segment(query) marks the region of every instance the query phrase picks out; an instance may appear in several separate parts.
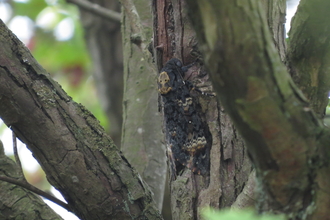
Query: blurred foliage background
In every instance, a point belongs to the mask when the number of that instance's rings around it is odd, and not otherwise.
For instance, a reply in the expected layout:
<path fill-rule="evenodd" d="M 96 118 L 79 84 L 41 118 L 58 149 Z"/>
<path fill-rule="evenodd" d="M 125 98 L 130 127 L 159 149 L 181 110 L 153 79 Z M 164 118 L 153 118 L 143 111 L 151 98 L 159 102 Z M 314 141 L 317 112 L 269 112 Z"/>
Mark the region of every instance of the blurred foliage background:
<path fill-rule="evenodd" d="M 249 209 L 235 210 L 228 208 L 229 209 L 218 210 L 210 208 L 205 208 L 202 212 L 203 219 L 208 220 L 221 220 L 219 219 L 228 220 L 284 220 L 286 219 L 284 215 L 276 215 L 264 213 L 265 214 L 258 214 L 253 210 Z"/>
<path fill-rule="evenodd" d="M 91 72 L 91 62 L 86 49 L 83 30 L 79 20 L 79 12 L 76 6 L 67 3 L 63 0 L 27 0 L 5 1 L 0 1 L 0 14 L 1 18 L 8 26 L 25 44 L 28 47 L 35 58 L 51 75 L 76 102 L 81 103 L 89 109 L 99 120 L 103 127 L 108 127 L 105 118 L 106 117 L 100 106 Z"/>

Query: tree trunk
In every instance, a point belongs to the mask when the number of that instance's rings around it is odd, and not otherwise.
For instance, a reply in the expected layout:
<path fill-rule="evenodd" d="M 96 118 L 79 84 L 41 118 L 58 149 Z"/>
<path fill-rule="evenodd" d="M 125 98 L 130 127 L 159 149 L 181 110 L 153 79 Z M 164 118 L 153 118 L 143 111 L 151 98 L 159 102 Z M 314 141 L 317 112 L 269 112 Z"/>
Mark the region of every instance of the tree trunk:
<path fill-rule="evenodd" d="M 160 142 L 161 138 L 160 121 L 157 112 L 157 94 L 155 88 L 152 86 L 156 77 L 153 64 L 150 60 L 150 54 L 146 47 L 141 51 L 141 45 L 149 46 L 151 38 L 150 26 L 144 26 L 140 33 L 135 30 L 130 30 L 130 24 L 142 22 L 138 20 L 130 20 L 133 16 L 126 16 L 126 10 L 123 11 L 124 17 L 123 33 L 125 37 L 121 39 L 120 26 L 120 22 L 116 20 L 106 20 L 102 17 L 91 13 L 89 8 L 89 10 L 81 9 L 81 17 L 85 30 L 87 43 L 94 65 L 94 76 L 96 80 L 97 88 L 100 95 L 102 105 L 107 114 L 110 121 L 110 134 L 117 146 L 123 145 L 121 149 L 128 160 L 138 171 L 153 191 L 154 198 L 160 210 L 162 206 L 165 183 L 166 169 L 165 152 L 163 144 Z M 104 9 L 111 9 L 119 12 L 119 2 L 115 1 L 101 1 L 93 1 Z M 150 24 L 152 20 L 149 7 L 137 7 L 139 14 L 144 15 L 144 21 Z M 125 73 L 123 75 L 122 60 L 122 52 L 123 48 L 122 39 L 124 42 Z M 143 43 L 139 36 L 142 34 L 146 36 Z M 130 5 L 126 1 L 122 1 L 124 6 Z M 124 114 L 123 129 L 122 126 L 122 114 Z M 125 101 L 123 106 L 123 93 L 125 88 L 124 99 Z M 149 3 L 141 1 L 142 5 L 146 5 Z M 137 69 L 139 69 L 139 74 L 135 74 Z M 123 85 L 123 77 L 125 80 L 125 87 Z M 144 68 L 137 68 L 139 66 Z"/>
<path fill-rule="evenodd" d="M 137 170 L 150 187 L 157 205 L 160 211 L 162 207 L 165 186 L 166 174 L 166 167 L 165 148 L 162 142 L 161 119 L 158 110 L 158 99 L 156 83 L 157 73 L 153 64 L 151 54 L 148 49 L 152 39 L 152 19 L 150 11 L 150 7 L 146 7 L 150 1 L 140 1 L 134 4 L 130 1 L 122 0 L 123 10 L 123 23 L 122 28 L 124 48 L 124 100 L 123 104 L 124 114 L 122 146 L 122 151 L 129 161 Z"/>
<path fill-rule="evenodd" d="M 98 122 L 90 112 L 82 106 L 74 102 L 46 72 L 34 59 L 25 46 L 9 30 L 1 21 L 0 26 L 0 46 L 3 50 L 0 54 L 0 116 L 3 120 L 28 147 L 38 161 L 45 172 L 48 180 L 54 187 L 60 191 L 75 214 L 82 219 L 129 219 L 133 218 L 140 219 L 162 219 L 154 204 L 151 193 L 145 183 L 130 165 Z"/>
<path fill-rule="evenodd" d="M 207 123 L 207 128 L 211 135 L 209 139 L 210 157 L 210 167 L 207 174 L 201 175 L 194 173 L 186 167 L 176 175 L 172 172 L 171 176 L 177 176 L 171 179 L 170 185 L 171 193 L 171 204 L 173 219 L 201 219 L 200 212 L 202 207 L 209 206 L 217 208 L 230 207 L 238 198 L 237 205 L 242 207 L 251 206 L 251 200 L 244 200 L 238 196 L 242 193 L 243 187 L 246 183 L 251 170 L 251 166 L 242 140 L 237 133 L 228 116 L 219 105 L 214 97 L 210 97 L 197 95 L 197 101 L 201 108 L 195 109 Z M 186 13 L 187 13 L 186 6 L 184 1 L 153 1 L 154 27 L 154 53 L 160 70 L 170 58 L 175 57 L 180 59 L 186 65 L 191 63 L 197 59 L 202 59 L 195 33 L 190 25 Z M 186 74 L 186 79 L 188 79 L 204 91 L 211 92 L 210 82 L 208 80 L 208 76 L 204 66 L 202 64 L 193 66 Z M 167 148 L 171 148 L 172 146 L 168 138 L 166 140 Z M 165 123 L 164 130 L 167 136 L 169 131 Z M 253 179 L 249 182 L 250 192 L 253 185 Z"/>
<path fill-rule="evenodd" d="M 329 134 L 312 110 L 308 106 L 307 101 L 293 83 L 278 56 L 278 52 L 274 47 L 271 35 L 267 26 L 266 17 L 260 2 L 252 0 L 239 2 L 231 1 L 211 1 L 200 2 L 188 1 L 194 15 L 191 17 L 198 32 L 199 37 L 214 86 L 218 96 L 244 138 L 255 167 L 259 184 L 259 210 L 286 213 L 293 219 L 329 219 L 328 207 L 329 198 L 324 192 L 330 185 L 329 177 L 324 173 L 329 171 L 327 160 L 329 153 L 326 147 L 329 143 Z"/>
<path fill-rule="evenodd" d="M 269 0 L 265 1 L 262 1 L 267 18 L 268 24 L 270 31 L 270 32 L 273 37 L 274 44 L 278 52 L 281 59 L 285 64 L 286 60 L 286 44 L 285 39 L 286 33 L 285 26 L 286 4 L 286 0 Z"/>
<path fill-rule="evenodd" d="M 208 73 L 212 79 L 214 89 L 224 108 L 219 106 L 215 97 L 202 96 L 192 92 L 186 95 L 194 96 L 196 111 L 207 124 L 202 128 L 209 133 L 207 141 L 210 152 L 210 172 L 200 174 L 193 173 L 189 168 L 173 163 L 178 171 L 171 181 L 173 219 L 199 219 L 201 207 L 208 205 L 215 207 L 243 207 L 250 203 L 245 194 L 252 195 L 251 187 L 255 186 L 254 177 L 243 142 L 237 134 L 236 127 L 244 139 L 256 171 L 259 211 L 269 211 L 286 214 L 292 219 L 329 219 L 330 196 L 326 193 L 330 184 L 328 164 L 330 136 L 329 132 L 319 120 L 324 107 L 324 91 L 329 89 L 326 80 L 327 52 L 321 48 L 328 48 L 326 30 L 317 28 L 317 38 L 311 30 L 312 24 L 327 25 L 324 8 L 329 8 L 326 0 L 318 0 L 309 5 L 308 1 L 302 0 L 293 27 L 289 56 L 290 69 L 298 86 L 302 88 L 313 105 L 310 109 L 307 100 L 291 79 L 283 62 L 280 41 L 272 17 L 282 17 L 268 11 L 268 24 L 264 4 L 255 0 L 236 1 L 210 0 L 195 1 L 189 0 L 190 16 L 199 38 L 199 45 L 186 15 L 186 6 L 184 1 L 153 1 L 154 27 L 154 53 L 159 69 L 172 57 L 179 58 L 186 65 L 200 58 L 188 71 L 184 77 L 204 91 L 211 90 L 208 80 Z M 89 112 L 71 100 L 37 63 L 12 33 L 1 22 L 0 33 L 0 116 L 27 145 L 44 169 L 51 184 L 61 191 L 75 213 L 82 219 L 161 219 L 147 187 Z M 137 115 L 132 110 L 142 107 L 138 104 L 139 93 L 144 98 L 144 85 L 131 100 L 133 84 L 137 88 L 141 84 L 152 85 L 152 81 L 143 81 L 130 72 L 140 66 L 137 76 L 143 72 L 156 73 L 150 64 L 152 60 L 147 51 L 151 31 L 145 27 L 151 26 L 148 14 L 140 12 L 146 5 L 123 1 L 125 11 L 123 28 L 126 53 L 135 59 L 125 61 L 127 86 L 125 90 L 127 107 L 125 117 Z M 132 124 L 137 134 L 127 132 L 125 140 L 132 143 L 145 131 L 137 124 Z M 168 128 L 164 126 L 167 148 L 171 148 Z M 304 45 L 299 33 L 304 33 L 304 27 L 308 37 Z M 316 50 L 300 52 L 299 44 Z M 316 93 L 310 93 L 310 86 L 313 90 L 316 85 L 321 86 Z M 267 2 L 276 9 L 277 1 Z M 234 128 L 227 115 L 227 111 L 234 122 Z M 157 102 L 154 94 L 149 103 Z M 307 83 L 303 80 L 304 74 L 308 74 Z M 302 69 L 304 62 L 312 65 Z M 203 51 L 204 59 L 200 55 L 199 48 Z M 156 150 L 162 149 L 156 142 Z M 140 53 L 141 60 L 136 57 Z M 138 154 L 145 155 L 147 151 Z M 276 49 L 274 41 L 278 44 Z"/>
<path fill-rule="evenodd" d="M 330 77 L 329 73 L 330 43 L 329 39 L 330 31 L 327 27 L 329 23 L 329 12 L 330 2 L 326 0 L 319 0 L 311 2 L 305 0 L 301 0 L 296 14 L 291 22 L 292 26 L 289 34 L 290 40 L 288 51 L 288 56 L 290 72 L 294 81 L 302 91 L 310 103 L 311 108 L 315 111 L 319 118 L 323 118 L 325 114 L 325 107 L 327 106 L 329 99 Z"/>

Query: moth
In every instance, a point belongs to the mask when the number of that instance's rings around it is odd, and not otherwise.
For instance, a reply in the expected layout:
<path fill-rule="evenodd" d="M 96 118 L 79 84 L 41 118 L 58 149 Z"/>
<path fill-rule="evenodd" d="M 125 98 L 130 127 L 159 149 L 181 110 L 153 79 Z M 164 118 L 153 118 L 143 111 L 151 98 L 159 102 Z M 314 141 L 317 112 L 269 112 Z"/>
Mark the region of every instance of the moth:
<path fill-rule="evenodd" d="M 181 60 L 173 58 L 167 62 L 161 70 L 158 79 L 158 89 L 162 99 L 165 127 L 165 135 L 167 147 L 167 155 L 169 160 L 172 176 L 176 176 L 184 167 L 187 167 L 195 173 L 204 175 L 209 172 L 209 156 L 211 144 L 211 136 L 206 123 L 204 121 L 201 112 L 201 108 L 196 97 L 192 94 L 197 92 L 206 95 L 198 89 L 189 81 L 184 79 L 185 72 L 195 63 L 183 67 Z"/>

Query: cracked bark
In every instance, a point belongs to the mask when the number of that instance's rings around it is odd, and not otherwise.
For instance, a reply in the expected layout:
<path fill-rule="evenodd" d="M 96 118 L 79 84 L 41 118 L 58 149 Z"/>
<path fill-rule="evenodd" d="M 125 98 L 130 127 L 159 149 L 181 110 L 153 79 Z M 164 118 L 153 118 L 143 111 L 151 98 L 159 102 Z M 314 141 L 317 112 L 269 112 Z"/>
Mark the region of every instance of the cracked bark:
<path fill-rule="evenodd" d="M 327 191 L 330 185 L 328 164 L 330 136 L 309 107 L 307 101 L 291 80 L 273 44 L 274 40 L 269 32 L 265 14 L 260 2 L 254 0 L 238 1 L 206 1 L 188 1 L 192 11 L 194 24 L 199 35 L 199 48 L 203 49 L 205 56 L 204 60 L 214 83 L 214 88 L 224 107 L 225 111 L 229 112 L 237 128 L 245 139 L 256 168 L 258 186 L 260 211 L 270 211 L 289 214 L 293 219 L 329 219 L 329 195 Z M 124 159 L 102 132 L 88 112 L 71 101 L 55 83 L 43 74 L 39 75 L 34 72 L 44 72 L 21 48 L 12 44 L 10 39 L 0 40 L 3 51 L 14 51 L 15 53 L 1 54 L 0 87 L 0 114 L 15 131 L 22 140 L 27 142 L 39 161 L 47 161 L 41 163 L 45 170 L 50 171 L 49 180 L 60 188 L 75 210 L 81 210 L 80 216 L 114 211 L 103 203 L 100 210 L 96 211 L 99 206 L 87 206 L 79 203 L 88 197 L 80 194 L 73 188 L 64 188 L 73 182 L 80 192 L 90 193 L 90 188 L 79 188 L 82 175 L 93 181 L 93 194 L 104 193 L 103 183 L 108 192 L 119 194 L 131 202 L 132 213 L 138 213 L 135 201 L 147 203 L 150 199 L 149 194 L 142 192 L 144 188 L 141 181 L 130 182 L 127 176 L 136 176 Z M 224 110 L 213 101 L 199 99 L 208 120 L 213 139 L 211 166 L 211 177 L 192 176 L 187 169 L 180 177 L 180 181 L 171 186 L 174 191 L 174 203 L 186 202 L 181 210 L 175 209 L 174 218 L 198 218 L 199 208 L 205 204 L 220 208 L 225 204 L 232 204 L 230 197 L 225 200 L 225 194 L 228 189 L 226 183 L 231 183 L 239 178 L 233 178 L 233 168 L 242 168 L 232 161 L 240 149 L 224 148 L 224 143 L 240 147 L 239 143 L 220 132 L 222 126 L 232 128 L 221 115 Z M 183 60 L 186 65 L 199 55 L 198 50 L 184 50 L 195 44 L 195 38 L 187 37 L 186 31 L 187 20 L 181 18 L 169 19 L 160 19 L 155 19 L 161 37 L 169 30 L 176 30 L 167 36 L 169 40 L 154 39 L 157 53 L 156 59 L 160 67 L 170 56 L 175 56 Z M 181 15 L 185 8 L 182 2 L 173 1 L 153 10 L 160 15 Z M 106 170 L 121 177 L 112 176 L 112 181 L 107 182 Z M 54 101 L 62 106 L 58 114 L 54 106 Z M 51 169 L 55 169 L 59 172 L 51 179 Z M 94 201 L 105 197 L 94 198 L 92 194 L 89 198 L 94 205 Z M 89 171 L 80 176 L 80 170 L 84 171 L 87 164 Z M 67 167 L 63 167 L 66 161 L 74 161 Z M 131 28 L 136 31 L 140 26 L 132 24 Z M 134 42 L 139 42 L 139 36 L 133 35 Z M 70 145 L 71 140 L 85 140 Z M 173 14 L 169 10 L 167 4 L 172 4 Z M 166 27 L 161 21 L 173 23 Z M 95 157 L 99 159 L 98 165 L 93 163 Z M 140 187 L 134 192 L 134 182 Z M 189 44 L 185 46 L 185 41 L 179 39 L 188 39 Z M 233 193 L 237 196 L 242 186 Z M 307 55 L 301 54 L 300 59 L 304 60 Z M 64 123 L 68 124 L 67 128 L 59 126 Z M 319 7 L 324 1 L 314 3 Z M 174 43 L 178 42 L 179 48 L 176 48 Z M 227 158 L 222 164 L 221 158 Z M 149 211 L 153 213 L 154 209 L 150 207 Z M 210 109 L 217 109 L 215 114 Z M 74 160 L 67 160 L 70 155 Z M 317 41 L 318 37 L 309 39 Z M 229 132 L 236 134 L 236 130 L 233 130 Z M 2 36 L 7 32 L 1 31 Z M 128 192 L 132 196 L 127 198 Z"/>
<path fill-rule="evenodd" d="M 243 141 L 237 133 L 229 117 L 218 103 L 215 98 L 203 97 L 198 98 L 202 108 L 202 113 L 205 117 L 212 135 L 211 161 L 210 176 L 195 175 L 189 169 L 185 169 L 177 178 L 175 181 L 170 182 L 172 217 L 174 219 L 201 219 L 200 212 L 202 207 L 209 206 L 217 208 L 229 207 L 234 203 L 241 192 L 251 170 L 251 165 L 247 156 Z M 154 27 L 154 53 L 159 69 L 172 57 L 176 57 L 183 61 L 184 65 L 190 64 L 198 58 L 202 59 L 195 33 L 190 24 L 187 14 L 187 7 L 184 1 L 153 1 Z M 196 85 L 204 91 L 210 91 L 210 84 L 204 66 L 197 68 L 195 66 L 187 74 L 190 80 Z M 252 204 L 243 202 L 246 207 Z"/>
<path fill-rule="evenodd" d="M 89 51 L 93 61 L 94 67 L 94 75 L 102 106 L 108 116 L 110 127 L 110 135 L 118 147 L 120 147 L 128 161 L 134 166 L 142 177 L 148 184 L 153 192 L 154 198 L 159 209 L 162 207 L 166 172 L 164 146 L 160 142 L 161 138 L 160 121 L 157 113 L 157 93 L 155 88 L 151 86 L 155 77 L 154 67 L 150 59 L 150 54 L 146 48 L 142 49 L 139 43 L 141 39 L 137 39 L 142 33 L 130 29 L 131 23 L 135 23 L 142 22 L 138 19 L 130 20 L 131 17 L 127 15 L 132 10 L 123 10 L 122 14 L 123 18 L 123 29 L 124 37 L 120 34 L 121 26 L 120 22 L 109 20 L 96 16 L 88 11 L 81 9 L 81 18 L 85 31 L 85 36 Z M 140 1 L 141 7 L 136 7 L 138 14 L 145 16 L 143 21 L 151 20 L 150 8 L 144 6 L 148 4 L 146 1 Z M 119 2 L 115 1 L 100 1 L 93 2 L 107 9 L 120 10 Z M 148 45 L 151 38 L 150 26 L 144 26 L 143 32 L 146 36 L 144 45 Z M 124 9 L 128 7 L 126 1 L 122 1 Z M 144 62 L 141 62 L 141 56 L 144 57 Z M 139 74 L 135 74 L 137 69 L 139 69 Z M 125 61 L 123 61 L 123 49 Z M 125 68 L 123 68 L 123 62 L 125 63 Z"/>
<path fill-rule="evenodd" d="M 10 220 L 18 219 L 45 220 L 53 220 L 62 219 L 59 215 L 52 210 L 40 197 L 29 191 L 21 187 L 0 180 L 0 195 L 1 199 L 0 206 L 0 218 Z M 0 140 L 0 176 L 6 176 L 11 178 L 20 179 L 24 179 L 21 175 L 21 171 L 17 164 L 12 160 L 5 155 L 2 143 Z"/>
<path fill-rule="evenodd" d="M 133 218 L 140 219 L 162 219 L 154 204 L 150 191 L 134 169 L 130 165 L 91 113 L 81 105 L 74 102 L 34 59 L 27 49 L 1 21 L 0 26 L 0 45 L 2 49 L 0 56 L 0 116 L 6 124 L 14 131 L 18 138 L 26 144 L 45 172 L 48 180 L 54 187 L 60 191 L 76 215 L 82 219 L 129 219 Z"/>

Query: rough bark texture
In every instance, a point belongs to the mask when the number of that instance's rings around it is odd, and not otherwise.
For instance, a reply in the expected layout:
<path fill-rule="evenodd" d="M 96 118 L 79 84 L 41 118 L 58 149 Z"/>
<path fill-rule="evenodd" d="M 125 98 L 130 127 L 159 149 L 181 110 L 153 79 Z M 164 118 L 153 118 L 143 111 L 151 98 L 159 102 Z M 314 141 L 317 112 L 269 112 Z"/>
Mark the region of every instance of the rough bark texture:
<path fill-rule="evenodd" d="M 274 46 L 274 40 L 267 24 L 266 15 L 260 1 L 254 0 L 235 1 L 219 0 L 204 0 L 198 1 L 188 0 L 193 22 L 200 40 L 199 48 L 203 49 L 207 66 L 217 95 L 247 143 L 250 155 L 255 165 L 258 184 L 259 202 L 259 210 L 286 213 L 290 219 L 329 219 L 330 211 L 328 207 L 330 200 L 328 190 L 330 186 L 329 151 L 330 136 L 329 131 L 325 129 L 309 106 L 307 101 L 292 81 L 278 56 L 278 52 Z M 88 111 L 71 100 L 35 61 L 23 45 L 0 23 L 0 36 L 0 116 L 29 147 L 46 172 L 50 182 L 61 191 L 77 215 L 83 219 L 130 219 L 134 217 L 138 219 L 161 219 L 152 202 L 150 193 L 109 138 Z M 223 109 L 219 107 L 214 98 L 199 97 L 199 101 L 212 134 L 211 165 L 210 176 L 193 175 L 190 170 L 186 170 L 171 184 L 174 219 L 199 219 L 199 208 L 209 204 L 214 207 L 239 206 L 232 198 L 248 195 L 250 191 L 242 191 L 241 179 L 247 180 L 246 155 L 234 129 L 222 132 L 221 127 L 231 128 L 232 124 L 222 117 Z M 196 48 L 196 39 L 187 33 L 191 31 L 183 14 L 186 7 L 182 1 L 164 2 L 154 1 L 155 24 L 158 28 L 155 32 L 156 59 L 160 66 L 172 56 L 182 59 L 185 65 L 194 60 L 199 54 Z M 125 2 L 126 15 L 130 21 L 140 21 L 129 25 L 133 33 L 143 33 L 141 25 L 145 21 L 130 2 Z M 146 49 L 146 35 L 132 34 L 128 36 L 142 52 Z M 315 1 L 313 6 L 304 8 L 309 10 L 329 8 L 326 1 Z M 207 83 L 207 78 L 200 79 L 192 74 L 191 79 L 196 85 Z M 320 48 L 317 41 L 325 40 L 312 36 L 306 42 L 314 41 L 316 48 Z M 308 52 L 300 53 L 299 59 L 309 61 Z M 126 64 L 131 69 L 138 67 L 137 61 Z M 315 56 L 311 61 L 317 60 L 321 62 L 323 58 Z M 326 24 L 317 19 L 312 21 L 317 24 Z M 226 197 L 227 192 L 235 197 Z M 308 3 L 302 0 L 302 7 Z M 309 97 L 311 103 L 316 97 Z M 323 110 L 322 104 L 316 110 Z M 204 73 L 203 65 L 200 73 Z M 306 73 L 311 74 L 312 69 Z"/>
<path fill-rule="evenodd" d="M 329 194 L 325 192 L 330 185 L 329 177 L 323 173 L 330 172 L 328 162 L 329 150 L 325 147 L 329 145 L 329 131 L 324 129 L 314 113 L 308 106 L 308 102 L 294 84 L 283 65 L 273 44 L 273 40 L 268 28 L 264 11 L 260 2 L 255 0 L 237 1 L 213 0 L 195 1 L 189 0 L 193 20 L 206 58 L 205 62 L 209 68 L 215 90 L 225 108 L 229 113 L 248 146 L 248 150 L 255 165 L 258 182 L 259 202 L 259 210 L 286 213 L 293 219 L 329 219 L 329 210 L 326 205 L 330 202 Z"/>
<path fill-rule="evenodd" d="M 57 220 L 62 218 L 57 214 L 38 196 L 27 190 L 13 184 L 2 181 L 0 181 L 0 219 L 12 220 L 19 219 L 42 220 Z M 17 179 L 23 179 L 20 169 L 16 163 L 5 155 L 3 146 L 0 140 L 0 176 L 4 176 Z"/>
<path fill-rule="evenodd" d="M 251 166 L 242 140 L 237 133 L 228 116 L 218 104 L 215 97 L 200 96 L 198 99 L 202 107 L 201 111 L 207 121 L 209 129 L 212 135 L 211 161 L 210 176 L 204 176 L 193 174 L 189 169 L 185 169 L 175 180 L 170 182 L 171 194 L 171 203 L 173 219 L 200 219 L 200 212 L 202 207 L 209 206 L 217 208 L 228 207 L 234 203 L 241 192 L 251 170 Z M 195 33 L 192 28 L 186 14 L 186 6 L 184 1 L 154 1 L 153 9 L 154 19 L 154 42 L 155 54 L 159 70 L 171 57 L 176 57 L 183 61 L 184 65 L 190 64 L 198 58 L 203 59 L 199 51 Z M 204 91 L 210 92 L 210 83 L 204 67 L 201 65 L 196 65 L 189 70 L 188 79 Z M 242 200 L 243 206 L 249 206 Z"/>
<path fill-rule="evenodd" d="M 120 29 L 121 25 L 120 22 L 107 20 L 90 12 L 80 8 L 80 16 L 84 29 L 86 42 L 93 64 L 93 75 L 100 100 L 102 108 L 103 108 L 108 118 L 110 127 L 109 131 L 111 137 L 117 146 L 120 147 L 121 143 L 122 117 L 123 84 L 123 67 L 122 42 Z M 97 4 L 104 8 L 120 12 L 120 6 L 118 1 L 93 0 L 92 2 Z"/>
<path fill-rule="evenodd" d="M 286 0 L 263 0 L 262 2 L 264 6 L 264 9 L 266 13 L 268 24 L 271 34 L 273 37 L 274 43 L 277 50 L 282 61 L 283 62 L 287 61 L 286 60 L 286 43 L 285 38 L 286 34 L 285 25 L 286 19 L 285 21 L 286 11 Z"/>
<path fill-rule="evenodd" d="M 162 219 L 152 200 L 151 193 L 146 185 L 130 165 L 91 113 L 82 106 L 71 100 L 60 87 L 35 60 L 23 44 L 9 30 L 1 21 L 0 26 L 0 45 L 2 49 L 0 55 L 0 116 L 3 120 L 29 148 L 44 170 L 50 183 L 60 191 L 76 215 L 82 219 Z"/>
<path fill-rule="evenodd" d="M 292 77 L 294 81 L 302 91 L 309 101 L 312 109 L 316 112 L 319 117 L 323 118 L 325 114 L 325 107 L 327 106 L 330 86 L 330 76 L 329 72 L 330 64 L 330 29 L 328 27 L 330 20 L 329 13 L 330 1 L 324 0 L 309 1 L 305 0 L 301 0 L 295 16 L 294 17 L 291 23 L 291 29 L 289 35 L 289 39 L 288 58 Z"/>
<path fill-rule="evenodd" d="M 118 147 L 123 143 L 122 150 L 127 159 L 138 171 L 142 177 L 148 184 L 152 190 L 158 207 L 161 208 L 163 199 L 165 180 L 165 159 L 164 146 L 160 143 L 161 135 L 159 115 L 157 113 L 157 96 L 156 89 L 149 85 L 153 85 L 156 75 L 149 58 L 150 54 L 146 49 L 139 46 L 139 39 L 134 40 L 134 36 L 138 37 L 142 33 L 131 33 L 130 27 L 130 23 L 135 22 L 142 22 L 138 20 L 130 21 L 126 15 L 124 18 L 123 32 L 127 37 L 121 38 L 120 23 L 116 21 L 108 21 L 103 18 L 81 9 L 81 19 L 85 29 L 87 45 L 94 64 L 94 76 L 96 80 L 97 88 L 100 95 L 102 106 L 106 112 L 109 119 L 110 129 L 110 135 Z M 140 7 L 138 13 L 144 15 L 144 19 L 148 25 L 143 28 L 146 39 L 143 45 L 148 45 L 151 40 L 151 19 L 150 8 L 146 7 Z M 119 1 L 93 1 L 104 8 L 119 11 Z M 123 56 L 122 52 L 123 48 L 122 40 L 124 41 L 125 51 L 125 64 L 130 64 L 123 75 Z M 123 104 L 123 93 L 124 89 L 123 78 L 125 78 L 125 82 L 124 107 Z M 147 2 L 140 1 L 140 5 L 147 5 Z M 136 57 L 136 61 L 132 62 L 132 57 Z M 141 55 L 144 59 L 141 63 Z M 124 122 L 122 119 L 124 113 Z"/>
<path fill-rule="evenodd" d="M 156 80 L 157 76 L 157 72 L 155 66 L 152 62 L 151 54 L 148 48 L 152 40 L 152 21 L 150 4 L 147 0 L 133 2 L 129 0 L 122 0 L 123 10 L 123 23 L 122 28 L 124 48 L 124 100 L 123 105 L 124 115 L 122 143 L 122 151 L 129 161 L 137 170 L 150 187 L 154 194 L 154 198 L 159 209 L 161 210 L 164 194 L 166 175 L 166 168 L 165 147 L 162 142 L 163 136 L 161 129 L 161 118 L 158 111 L 158 97 Z"/>

